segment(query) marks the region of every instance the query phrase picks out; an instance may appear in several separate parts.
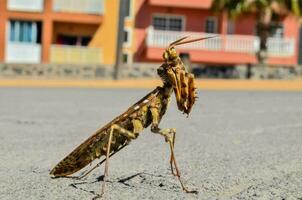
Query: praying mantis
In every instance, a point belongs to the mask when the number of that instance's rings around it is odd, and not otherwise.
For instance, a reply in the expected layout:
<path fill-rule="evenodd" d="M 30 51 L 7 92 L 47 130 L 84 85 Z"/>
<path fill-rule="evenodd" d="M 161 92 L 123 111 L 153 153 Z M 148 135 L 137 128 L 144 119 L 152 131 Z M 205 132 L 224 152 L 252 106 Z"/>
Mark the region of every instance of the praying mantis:
<path fill-rule="evenodd" d="M 189 115 L 197 97 L 194 81 L 194 75 L 186 71 L 185 67 L 175 48 L 176 46 L 208 39 L 213 37 L 205 37 L 196 39 L 186 40 L 189 37 L 183 37 L 171 43 L 166 49 L 163 54 L 163 64 L 156 70 L 164 85 L 156 88 L 140 100 L 110 122 L 98 130 L 90 137 L 75 149 L 54 167 L 50 173 L 54 178 L 63 177 L 68 177 L 82 169 L 96 159 L 105 156 L 105 159 L 99 163 L 85 174 L 76 178 L 83 178 L 100 165 L 105 162 L 104 177 L 100 194 L 96 197 L 101 197 L 105 192 L 106 183 L 108 176 L 109 158 L 129 144 L 131 140 L 136 139 L 145 128 L 151 125 L 151 131 L 164 137 L 170 148 L 170 166 L 172 174 L 177 177 L 183 190 L 188 193 L 196 193 L 197 191 L 188 189 L 183 183 L 175 156 L 174 149 L 176 129 L 172 128 L 160 128 L 159 124 L 167 109 L 173 92 L 174 92 L 178 109 L 185 114 Z"/>

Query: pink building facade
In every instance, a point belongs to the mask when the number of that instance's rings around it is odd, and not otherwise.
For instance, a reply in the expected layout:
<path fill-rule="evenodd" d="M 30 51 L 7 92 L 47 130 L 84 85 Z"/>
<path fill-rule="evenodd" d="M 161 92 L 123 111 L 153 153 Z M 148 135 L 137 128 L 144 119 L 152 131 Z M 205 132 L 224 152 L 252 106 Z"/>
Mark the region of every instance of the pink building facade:
<path fill-rule="evenodd" d="M 260 45 L 260 41 L 256 33 L 256 20 L 253 14 L 242 16 L 234 20 L 230 20 L 225 12 L 218 13 L 214 13 L 210 11 L 212 0 L 189 0 L 185 1 L 179 0 L 137 0 L 136 8 L 137 12 L 135 18 L 135 35 L 136 39 L 134 61 L 139 62 L 162 62 L 162 53 L 169 43 L 183 36 L 190 36 L 194 38 L 214 35 L 218 35 L 219 37 L 196 43 L 179 46 L 178 50 L 181 54 L 189 57 L 192 63 L 199 63 L 211 65 L 222 65 L 257 64 L 257 59 L 255 54 L 259 49 Z M 295 66 L 298 61 L 299 21 L 294 16 L 288 16 L 279 21 L 272 24 L 272 31 L 268 41 L 268 63 L 272 65 L 287 66 Z"/>

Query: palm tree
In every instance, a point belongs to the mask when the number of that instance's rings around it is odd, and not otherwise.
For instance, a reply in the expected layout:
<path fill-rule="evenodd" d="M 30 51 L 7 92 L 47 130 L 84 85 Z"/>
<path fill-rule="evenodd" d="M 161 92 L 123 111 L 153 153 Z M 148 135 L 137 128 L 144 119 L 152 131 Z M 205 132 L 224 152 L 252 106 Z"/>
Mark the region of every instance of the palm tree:
<path fill-rule="evenodd" d="M 258 61 L 260 66 L 264 67 L 266 63 L 267 59 L 267 40 L 269 36 L 270 32 L 271 24 L 272 20 L 289 15 L 293 14 L 297 16 L 300 16 L 302 9 L 302 0 L 214 0 L 212 4 L 212 10 L 217 11 L 225 10 L 231 18 L 235 18 L 240 15 L 247 13 L 253 13 L 256 15 L 257 25 L 257 34 L 260 39 L 260 48 L 257 54 Z"/>

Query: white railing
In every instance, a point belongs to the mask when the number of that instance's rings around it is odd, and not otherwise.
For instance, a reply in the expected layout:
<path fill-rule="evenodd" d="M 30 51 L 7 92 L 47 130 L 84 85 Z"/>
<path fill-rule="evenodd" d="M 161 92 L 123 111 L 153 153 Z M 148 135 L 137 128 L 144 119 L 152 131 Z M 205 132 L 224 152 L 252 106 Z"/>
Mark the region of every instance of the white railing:
<path fill-rule="evenodd" d="M 231 35 L 211 34 L 199 32 L 184 32 L 172 31 L 154 30 L 152 27 L 148 29 L 147 41 L 147 45 L 152 47 L 156 47 L 165 48 L 172 42 L 180 38 L 185 36 L 189 36 L 193 39 L 196 38 L 212 36 L 216 35 L 217 37 L 207 40 L 200 42 L 192 43 L 183 45 L 178 48 L 183 49 L 192 49 L 216 51 L 235 52 L 254 54 L 259 50 L 260 46 L 260 41 L 259 37 L 255 36 L 239 35 Z M 294 47 L 295 43 L 294 39 L 278 38 L 268 38 L 268 52 L 270 56 L 294 56 Z"/>
<path fill-rule="evenodd" d="M 7 2 L 7 6 L 8 10 L 24 11 L 37 12 L 42 12 L 44 7 L 44 0 L 8 0 Z"/>
<path fill-rule="evenodd" d="M 104 10 L 104 0 L 53 0 L 53 10 L 57 12 L 67 12 L 80 13 L 97 14 L 99 15 L 103 14 Z"/>
<path fill-rule="evenodd" d="M 293 38 L 269 38 L 267 42 L 268 50 L 268 54 L 272 56 L 290 56 L 294 55 L 294 51 L 295 41 Z"/>
<path fill-rule="evenodd" d="M 51 50 L 50 61 L 51 63 L 66 64 L 102 64 L 103 59 L 102 56 L 102 49 L 98 48 L 94 48 L 78 46 L 64 45 L 52 45 Z"/>
<path fill-rule="evenodd" d="M 11 42 L 7 42 L 5 56 L 5 62 L 10 63 L 40 63 L 41 61 L 41 46 L 40 44 L 32 43 L 27 43 Z"/>
<path fill-rule="evenodd" d="M 253 53 L 257 52 L 260 46 L 260 41 L 258 37 L 254 36 L 236 35 L 225 35 L 225 46 L 224 51 L 231 52 L 251 53 Z"/>
<path fill-rule="evenodd" d="M 215 34 L 200 33 L 192 32 L 184 32 L 172 31 L 154 30 L 151 28 L 148 29 L 147 45 L 149 46 L 158 47 L 162 47 L 166 48 L 170 43 L 176 40 L 182 38 L 180 37 L 190 36 L 190 40 L 191 39 L 202 37 L 207 37 L 217 35 Z M 221 49 L 222 41 L 220 37 L 216 37 L 209 40 L 206 40 L 202 42 L 191 43 L 187 44 L 181 46 L 181 48 L 186 49 L 202 49 L 213 50 L 217 50 Z"/>

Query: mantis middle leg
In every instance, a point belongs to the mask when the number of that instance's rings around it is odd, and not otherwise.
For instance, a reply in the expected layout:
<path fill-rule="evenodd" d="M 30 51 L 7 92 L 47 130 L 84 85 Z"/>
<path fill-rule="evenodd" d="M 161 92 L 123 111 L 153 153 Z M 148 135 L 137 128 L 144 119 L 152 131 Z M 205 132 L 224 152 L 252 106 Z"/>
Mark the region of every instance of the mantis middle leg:
<path fill-rule="evenodd" d="M 177 176 L 183 190 L 188 193 L 197 193 L 197 191 L 187 189 L 184 184 L 182 180 L 180 175 L 180 171 L 177 164 L 174 152 L 174 145 L 175 141 L 176 129 L 172 128 L 160 129 L 158 126 L 159 121 L 157 121 L 159 118 L 159 113 L 157 108 L 151 108 L 151 112 L 153 117 L 153 120 L 151 130 L 152 132 L 157 133 L 165 137 L 166 142 L 170 143 L 169 144 L 170 149 L 171 153 L 170 158 L 170 162 L 171 170 L 173 175 Z M 173 165 L 174 165 L 175 171 L 175 173 L 173 169 Z"/>

